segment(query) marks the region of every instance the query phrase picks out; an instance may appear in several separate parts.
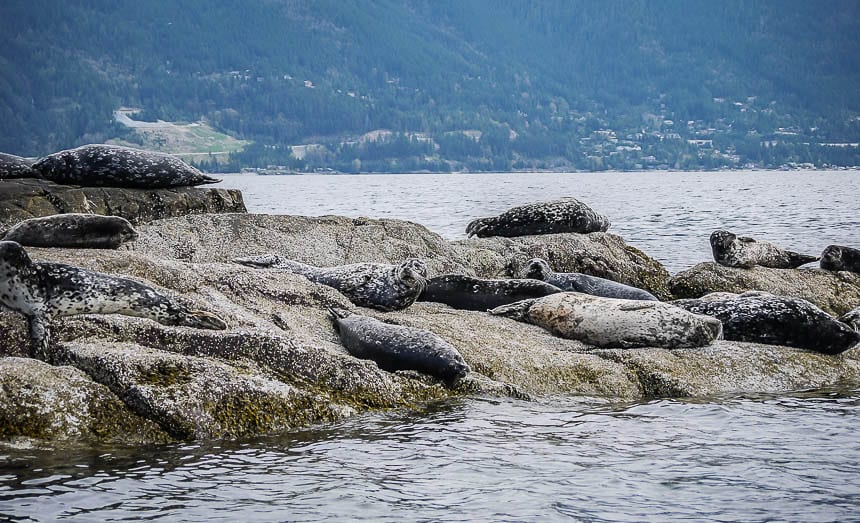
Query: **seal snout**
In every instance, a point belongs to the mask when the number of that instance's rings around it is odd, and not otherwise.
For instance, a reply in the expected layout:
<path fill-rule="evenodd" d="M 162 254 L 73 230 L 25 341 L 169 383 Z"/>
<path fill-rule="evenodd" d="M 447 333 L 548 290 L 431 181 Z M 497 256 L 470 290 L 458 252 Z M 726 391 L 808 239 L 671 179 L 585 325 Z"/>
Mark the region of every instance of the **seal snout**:
<path fill-rule="evenodd" d="M 526 266 L 523 272 L 523 277 L 533 279 L 544 280 L 551 270 L 547 261 L 540 258 L 533 258 L 527 262 Z"/>

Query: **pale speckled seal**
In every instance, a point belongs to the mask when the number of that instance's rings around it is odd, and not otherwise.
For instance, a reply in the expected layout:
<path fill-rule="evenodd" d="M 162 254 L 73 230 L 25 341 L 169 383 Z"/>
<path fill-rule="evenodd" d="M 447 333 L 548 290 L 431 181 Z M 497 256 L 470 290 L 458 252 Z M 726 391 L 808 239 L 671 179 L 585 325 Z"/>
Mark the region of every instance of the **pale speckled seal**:
<path fill-rule="evenodd" d="M 839 321 L 844 323 L 848 325 L 856 331 L 860 333 L 860 306 L 850 311 L 838 318 Z"/>
<path fill-rule="evenodd" d="M 166 154 L 113 145 L 92 144 L 54 153 L 38 160 L 32 167 L 39 177 L 61 184 L 93 187 L 154 188 L 162 188 L 188 186 L 220 182 L 220 180 L 209 176 L 179 159 Z"/>
<path fill-rule="evenodd" d="M 409 327 L 389 324 L 372 318 L 351 313 L 347 310 L 330 308 L 335 327 L 342 343 L 351 354 L 357 358 L 374 360 L 380 368 L 392 372 L 400 370 L 413 370 L 434 376 L 451 384 L 471 371 L 459 352 L 451 344 L 430 331 Z"/>
<path fill-rule="evenodd" d="M 705 299 L 685 299 L 673 301 L 672 304 L 694 313 L 707 315 L 718 319 L 724 324 L 724 339 L 801 348 L 828 354 L 838 354 L 860 343 L 860 334 L 829 315 L 808 301 L 797 298 L 777 296 L 757 291 L 743 294 L 733 298 L 713 300 Z"/>
<path fill-rule="evenodd" d="M 820 265 L 822 269 L 833 271 L 847 271 L 856 273 L 860 273 L 860 249 L 843 246 L 833 245 L 829 245 L 824 250 L 821 256 Z"/>
<path fill-rule="evenodd" d="M 25 220 L 15 225 L 2 235 L 3 241 L 14 241 L 24 246 L 70 248 L 116 249 L 125 242 L 137 240 L 138 234 L 129 221 L 121 217 L 89 214 L 69 213 Z"/>
<path fill-rule="evenodd" d="M 625 348 L 648 347 L 679 348 L 704 346 L 720 338 L 722 330 L 720 322 L 714 318 L 691 313 L 667 303 L 648 301 L 607 298 L 572 292 L 566 292 L 531 300 L 526 300 L 490 310 L 491 314 L 507 317 L 541 326 L 561 337 L 578 340 L 590 345 L 609 348 Z"/>
<path fill-rule="evenodd" d="M 223 330 L 227 327 L 226 323 L 212 313 L 190 309 L 148 285 L 125 278 L 112 276 L 59 263 L 33 262 L 21 245 L 15 242 L 0 241 L 0 308 L 24 314 L 29 320 L 32 356 L 44 359 L 50 342 L 50 323 L 54 318 L 82 314 L 118 314 L 152 319 L 164 325 L 179 325 L 207 329 Z"/>
<path fill-rule="evenodd" d="M 769 242 L 763 241 L 758 241 L 748 237 L 740 237 L 728 231 L 722 230 L 716 230 L 710 236 L 710 243 L 714 259 L 718 264 L 729 267 L 744 268 L 750 268 L 757 266 L 779 269 L 791 269 L 818 260 L 817 256 L 806 255 L 782 249 Z"/>
<path fill-rule="evenodd" d="M 361 263 L 332 267 L 321 268 L 273 255 L 264 255 L 255 257 L 234 259 L 233 262 L 256 268 L 283 269 L 303 276 L 313 282 L 333 287 L 343 294 L 354 304 L 384 311 L 391 311 L 405 309 L 415 301 L 426 285 L 426 265 L 421 261 L 412 257 L 397 265 L 373 263 Z"/>
<path fill-rule="evenodd" d="M 4 153 L 0 153 L 0 180 L 7 179 L 30 177 L 37 177 L 31 167 L 35 160 Z"/>
<path fill-rule="evenodd" d="M 611 226 L 608 218 L 594 211 L 587 205 L 573 198 L 562 198 L 554 201 L 530 204 L 514 207 L 495 217 L 479 218 L 469 223 L 466 230 L 468 237 L 475 236 L 479 237 L 502 236 L 509 237 L 561 233 L 580 233 L 605 232 Z"/>
<path fill-rule="evenodd" d="M 559 273 L 553 272 L 548 262 L 540 258 L 535 258 L 528 261 L 522 273 L 523 278 L 530 278 L 546 282 L 565 291 L 573 291 L 603 297 L 636 300 L 659 301 L 654 295 L 644 290 L 607 279 L 579 273 Z"/>
<path fill-rule="evenodd" d="M 423 293 L 419 296 L 418 300 L 443 303 L 457 309 L 485 311 L 492 308 L 530 298 L 541 297 L 560 292 L 562 290 L 548 283 L 530 279 L 481 279 L 463 275 L 450 274 L 436 277 L 429 279 Z"/>

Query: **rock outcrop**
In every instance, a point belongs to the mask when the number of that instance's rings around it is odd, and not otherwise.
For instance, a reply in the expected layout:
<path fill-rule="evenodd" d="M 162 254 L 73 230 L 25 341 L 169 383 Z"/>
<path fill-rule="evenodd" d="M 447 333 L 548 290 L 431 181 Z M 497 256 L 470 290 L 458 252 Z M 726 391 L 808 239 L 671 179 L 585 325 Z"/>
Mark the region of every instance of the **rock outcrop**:
<path fill-rule="evenodd" d="M 836 316 L 846 313 L 860 304 L 860 274 L 841 271 L 837 272 L 814 269 L 774 269 L 759 267 L 748 269 L 729 268 L 707 261 L 675 275 L 669 282 L 669 290 L 675 299 L 690 298 L 697 298 L 713 292 L 729 292 L 739 294 L 747 291 L 758 290 L 781 296 L 796 297 L 802 298 L 814 304 L 826 312 Z"/>
<path fill-rule="evenodd" d="M 790 348 L 721 341 L 700 349 L 597 349 L 577 341 L 558 338 L 539 327 L 480 312 L 456 310 L 438 303 L 417 303 L 402 311 L 387 313 L 355 307 L 336 290 L 280 270 L 257 270 L 227 262 L 234 257 L 273 252 L 322 266 L 362 261 L 391 262 L 413 256 L 425 259 L 434 273 L 457 272 L 481 276 L 504 276 L 516 269 L 517 261 L 543 256 L 566 271 L 592 267 L 623 276 L 624 282 L 666 293 L 662 267 L 615 236 L 602 233 L 447 242 L 419 225 L 393 220 L 285 217 L 229 214 L 173 217 L 140 227 L 141 238 L 123 250 L 27 249 L 32 259 L 73 264 L 84 268 L 145 280 L 194 308 L 215 311 L 230 324 L 227 331 L 205 331 L 160 325 L 149 320 L 119 316 L 76 316 L 55 321 L 56 346 L 49 353 L 49 364 L 26 358 L 27 323 L 17 314 L 0 312 L 0 440 L 28 437 L 53 441 L 122 439 L 128 442 L 244 437 L 332 420 L 371 409 L 408 408 L 427 401 L 469 394 L 501 394 L 519 397 L 560 394 L 600 396 L 624 401 L 655 397 L 786 391 L 813 387 L 860 384 L 860 349 L 855 348 L 835 357 Z M 455 346 L 474 372 L 450 388 L 416 372 L 387 373 L 372 362 L 351 357 L 340 344 L 326 308 L 341 307 L 391 323 L 430 330 Z"/>
<path fill-rule="evenodd" d="M 201 213 L 246 212 L 241 191 L 228 189 L 184 187 L 168 189 L 140 189 L 67 186 L 40 179 L 39 178 L 0 179 L 0 228 L 8 227 L 26 219 L 62 213 L 90 213 L 119 216 L 127 219 L 135 225 L 169 217 Z"/>
<path fill-rule="evenodd" d="M 488 278 L 517 277 L 528 260 L 537 257 L 545 259 L 559 272 L 583 272 L 648 290 L 660 298 L 668 298 L 669 273 L 661 264 L 625 242 L 617 235 L 606 233 L 576 234 L 558 234 L 509 238 L 472 239 L 449 242 L 420 225 L 400 220 L 356 219 L 333 216 L 318 217 L 222 214 L 178 217 L 138 229 L 141 235 L 134 248 L 158 257 L 198 262 L 226 262 L 234 258 L 273 253 L 318 267 L 363 262 L 398 263 L 408 257 L 417 257 L 426 262 L 430 276 L 452 273 Z"/>

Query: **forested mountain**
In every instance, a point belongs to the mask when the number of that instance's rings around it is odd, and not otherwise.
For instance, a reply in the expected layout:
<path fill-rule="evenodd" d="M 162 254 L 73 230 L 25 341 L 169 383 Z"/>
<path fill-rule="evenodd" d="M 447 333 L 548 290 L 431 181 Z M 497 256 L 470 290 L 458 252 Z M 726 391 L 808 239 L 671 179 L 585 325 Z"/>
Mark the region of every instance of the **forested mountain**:
<path fill-rule="evenodd" d="M 565 168 L 577 169 L 692 168 L 753 165 L 773 167 L 789 163 L 860 165 L 860 2 L 853 0 L 806 1 L 692 0 L 207 0 L 4 0 L 0 10 L 0 151 L 34 156 L 85 143 L 116 139 L 135 140 L 134 133 L 114 121 L 113 111 L 121 107 L 141 108 L 138 119 L 194 122 L 204 120 L 223 133 L 254 142 L 222 169 L 274 164 L 306 169 L 329 167 L 345 171 Z M 294 155 L 291 146 L 318 143 Z"/>

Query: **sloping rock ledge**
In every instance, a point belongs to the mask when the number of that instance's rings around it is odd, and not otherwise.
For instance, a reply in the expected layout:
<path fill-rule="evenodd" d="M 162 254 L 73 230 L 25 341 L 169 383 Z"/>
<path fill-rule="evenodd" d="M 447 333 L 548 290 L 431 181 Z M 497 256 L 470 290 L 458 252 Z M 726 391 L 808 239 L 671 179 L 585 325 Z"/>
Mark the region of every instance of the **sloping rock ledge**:
<path fill-rule="evenodd" d="M 0 228 L 5 228 L 27 219 L 62 213 L 90 213 L 119 216 L 127 219 L 135 225 L 169 217 L 203 213 L 242 212 L 246 210 L 241 192 L 237 190 L 214 188 L 182 187 L 167 189 L 140 189 L 97 187 L 84 187 L 61 185 L 42 179 L 22 178 L 18 179 L 0 179 Z"/>
<path fill-rule="evenodd" d="M 459 311 L 437 303 L 418 303 L 403 312 L 384 313 L 355 307 L 336 291 L 283 271 L 259 271 L 229 263 L 231 257 L 273 252 L 323 266 L 363 261 L 394 262 L 413 255 L 426 260 L 433 275 L 451 271 L 484 276 L 509 276 L 529 257 L 544 256 L 560 269 L 602 272 L 667 297 L 669 277 L 664 268 L 616 236 L 603 233 L 446 242 L 423 227 L 403 221 L 229 214 L 185 216 L 142 226 L 140 239 L 123 251 L 27 249 L 34 259 L 67 263 L 151 282 L 196 308 L 216 311 L 231 327 L 221 332 L 162 326 L 148 320 L 118 316 L 80 316 L 57 321 L 57 344 L 47 363 L 26 358 L 26 324 L 18 314 L 0 314 L 0 441 L 15 441 L 151 443 L 174 440 L 247 437 L 333 420 L 371 409 L 402 408 L 454 396 L 488 394 L 522 397 L 561 394 L 599 396 L 624 401 L 657 397 L 678 397 L 733 393 L 772 393 L 829 386 L 860 386 L 860 347 L 834 357 L 791 348 L 722 341 L 701 349 L 665 350 L 661 349 L 603 350 L 555 337 L 541 328 L 480 312 Z M 352 358 L 339 343 L 325 309 L 331 306 L 345 307 L 393 323 L 431 329 L 458 348 L 474 372 L 452 390 L 416 373 L 387 373 L 371 362 Z"/>

